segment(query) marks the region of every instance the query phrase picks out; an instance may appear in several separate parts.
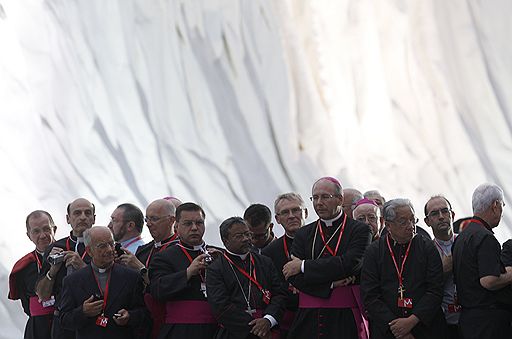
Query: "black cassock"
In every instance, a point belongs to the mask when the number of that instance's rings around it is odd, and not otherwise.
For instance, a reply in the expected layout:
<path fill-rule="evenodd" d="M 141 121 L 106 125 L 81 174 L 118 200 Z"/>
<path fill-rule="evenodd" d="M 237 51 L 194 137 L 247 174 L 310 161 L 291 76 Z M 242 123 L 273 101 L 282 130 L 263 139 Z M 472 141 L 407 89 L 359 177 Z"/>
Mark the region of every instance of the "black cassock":
<path fill-rule="evenodd" d="M 268 257 L 273 261 L 283 285 L 288 287 L 285 313 L 281 322 L 279 325 L 281 338 L 282 339 L 286 338 L 296 312 L 298 308 L 298 291 L 290 284 L 286 281 L 282 271 L 283 267 L 290 259 L 290 254 L 294 239 L 284 235 L 283 236 L 273 241 L 262 250 L 262 254 Z"/>
<path fill-rule="evenodd" d="M 200 275 L 193 276 L 188 281 L 186 271 L 191 262 L 184 251 L 189 254 L 192 260 L 202 253 L 199 249 L 195 251 L 189 247 L 185 245 L 178 244 L 156 254 L 150 264 L 150 289 L 153 297 L 161 302 L 180 302 L 191 301 L 196 302 L 201 301 L 207 305 L 207 300 L 201 289 L 201 284 L 203 281 L 205 272 L 201 272 Z M 166 323 L 160 328 L 159 338 L 168 338 L 209 339 L 213 337 L 218 327 L 216 323 L 210 323 L 178 324 Z M 211 313 L 210 308 L 207 313 Z M 178 311 L 185 312 L 182 310 L 176 310 Z"/>
<path fill-rule="evenodd" d="M 326 299 L 330 297 L 332 291 L 331 284 L 336 281 L 352 276 L 356 276 L 356 284 L 359 284 L 359 278 L 364 252 L 371 241 L 372 235 L 370 227 L 365 224 L 347 217 L 345 227 L 339 245 L 338 250 L 333 257 L 327 249 L 322 250 L 325 246 L 318 228 L 318 220 L 299 229 L 295 236 L 292 249 L 292 254 L 299 259 L 305 260 L 303 273 L 290 277 L 289 281 L 302 292 L 313 296 Z M 356 322 L 351 308 L 299 308 L 289 334 L 289 338 L 316 338 L 320 336 L 331 338 L 358 338 L 358 332 Z M 324 222 L 320 221 L 325 240 L 334 253 L 336 249 L 339 235 L 341 231 L 341 226 L 346 214 L 342 214 L 338 219 L 334 221 L 332 226 L 327 227 Z M 327 240 L 332 237 L 331 241 Z"/>
<path fill-rule="evenodd" d="M 62 248 L 64 250 L 77 252 L 82 258 L 85 263 L 89 264 L 91 260 L 90 256 L 86 253 L 84 244 L 82 243 L 77 244 L 75 235 L 74 237 L 71 231 L 69 236 L 58 240 L 47 248 L 44 255 L 43 266 L 38 277 L 38 281 L 44 278 L 48 271 L 50 270 L 51 266 L 47 260 L 49 254 L 54 247 Z M 59 306 L 60 295 L 64 278 L 69 274 L 71 274 L 72 268 L 67 268 L 63 263 L 55 277 L 53 277 L 54 283 L 52 293 L 55 297 L 55 305 Z M 52 339 L 65 339 L 74 338 L 75 333 L 62 327 L 57 311 L 53 319 L 52 328 Z"/>
<path fill-rule="evenodd" d="M 411 330 L 415 338 L 444 338 L 446 334 L 446 322 L 441 306 L 443 294 L 443 273 L 441 259 L 431 240 L 418 235 L 413 237 L 408 256 L 405 262 L 402 275 L 404 288 L 403 297 L 412 299 L 412 308 L 398 307 L 399 285 L 396 269 L 387 244 L 387 236 L 382 237 L 368 248 L 364 258 L 363 269 L 361 275 L 361 295 L 369 317 L 371 338 L 394 338 L 389 326 L 389 322 L 397 318 L 403 318 L 415 314 L 421 321 Z M 408 243 L 404 245 L 396 244 L 390 237 L 389 242 L 394 254 L 399 270 L 407 251 Z"/>
<path fill-rule="evenodd" d="M 39 266 L 44 258 L 34 250 L 21 258 L 14 266 L 9 278 L 10 291 L 8 298 L 14 300 L 20 299 L 24 311 L 29 317 L 25 328 L 24 339 L 50 339 L 51 330 L 51 326 L 54 314 L 49 312 L 45 315 L 31 316 L 30 303 L 31 298 L 36 299 L 35 286 L 38 276 Z"/>
<path fill-rule="evenodd" d="M 232 266 L 224 256 L 219 256 L 207 269 L 206 274 L 208 301 L 213 311 L 215 317 L 221 326 L 215 338 L 220 339 L 235 339 L 258 338 L 250 333 L 251 327 L 247 324 L 254 319 L 247 311 L 247 300 L 249 289 L 249 279 L 240 272 L 236 267 Z M 254 283 L 250 283 L 250 309 L 257 309 L 262 311 L 262 315 L 270 315 L 279 323 L 283 315 L 286 301 L 286 289 L 279 278 L 275 267 L 269 258 L 253 252 L 244 260 L 237 256 L 225 253 L 234 263 L 248 273 L 250 266 L 255 267 L 257 281 L 265 289 L 271 292 L 271 299 L 269 304 L 264 303 L 263 294 Z M 251 255 L 255 263 L 249 265 Z"/>

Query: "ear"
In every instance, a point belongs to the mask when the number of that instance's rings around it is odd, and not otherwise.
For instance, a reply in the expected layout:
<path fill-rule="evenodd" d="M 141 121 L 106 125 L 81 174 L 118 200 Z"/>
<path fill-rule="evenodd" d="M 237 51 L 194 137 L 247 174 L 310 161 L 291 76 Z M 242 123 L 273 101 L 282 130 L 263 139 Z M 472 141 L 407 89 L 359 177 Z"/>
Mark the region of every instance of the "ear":
<path fill-rule="evenodd" d="M 270 223 L 269 226 L 269 230 L 272 231 L 273 227 L 273 223 Z"/>
<path fill-rule="evenodd" d="M 66 220 L 67 224 L 70 224 L 70 220 L 69 215 L 66 214 Z"/>
<path fill-rule="evenodd" d="M 131 220 L 128 224 L 128 228 L 130 231 L 134 229 L 135 229 L 135 223 L 132 221 Z"/>
<path fill-rule="evenodd" d="M 428 217 L 426 217 L 423 219 L 425 223 L 428 227 L 431 227 L 428 220 L 429 220 Z"/>
<path fill-rule="evenodd" d="M 306 207 L 304 210 L 304 214 L 305 218 L 303 219 L 307 219 L 308 217 L 308 210 Z"/>
<path fill-rule="evenodd" d="M 31 240 L 28 230 L 26 233 L 27 237 Z"/>

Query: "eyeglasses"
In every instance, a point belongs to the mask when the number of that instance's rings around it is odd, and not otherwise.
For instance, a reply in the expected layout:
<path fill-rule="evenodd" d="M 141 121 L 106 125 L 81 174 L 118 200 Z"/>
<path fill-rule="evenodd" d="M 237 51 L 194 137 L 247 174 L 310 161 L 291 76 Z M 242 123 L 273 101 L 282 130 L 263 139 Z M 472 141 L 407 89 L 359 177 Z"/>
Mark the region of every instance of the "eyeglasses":
<path fill-rule="evenodd" d="M 448 208 L 442 208 L 442 209 L 430 211 L 427 216 L 428 217 L 438 217 L 442 214 L 445 215 L 452 211 Z"/>
<path fill-rule="evenodd" d="M 320 199 L 322 200 L 326 200 L 331 199 L 339 195 L 327 194 L 323 194 L 321 195 L 314 195 L 310 197 L 310 200 L 313 202 L 319 201 Z"/>
<path fill-rule="evenodd" d="M 191 227 L 194 223 L 197 226 L 204 226 L 204 221 L 202 220 L 195 221 L 185 220 L 186 221 L 181 221 L 178 223 L 186 227 Z"/>
<path fill-rule="evenodd" d="M 246 238 L 252 239 L 253 235 L 253 233 L 251 232 L 245 232 L 243 233 L 236 233 L 232 235 L 233 238 L 237 240 L 240 240 Z"/>
<path fill-rule="evenodd" d="M 167 216 L 159 216 L 161 217 L 153 216 L 146 216 L 144 219 L 146 223 L 150 222 L 152 223 L 156 223 L 160 221 L 160 220 L 171 216 L 169 215 L 165 215 Z"/>
<path fill-rule="evenodd" d="M 400 226 L 400 227 L 404 227 L 408 225 L 409 224 L 416 225 L 419 221 L 419 219 L 415 217 L 416 218 L 410 219 L 403 219 L 395 221 L 394 220 L 392 221 L 388 220 L 388 222 L 394 223 Z"/>
<path fill-rule="evenodd" d="M 114 248 L 115 246 L 115 244 L 112 240 L 111 242 L 107 242 L 99 243 L 95 245 L 96 248 L 102 250 L 106 249 L 107 247 Z"/>
<path fill-rule="evenodd" d="M 377 216 L 375 215 L 360 215 L 355 219 L 361 222 L 366 223 L 367 221 L 371 223 L 375 223 L 377 220 Z"/>
<path fill-rule="evenodd" d="M 305 208 L 298 207 L 297 208 L 287 209 L 283 210 L 276 214 L 282 217 L 286 217 L 287 216 L 291 213 L 293 215 L 300 215 L 304 209 Z"/>

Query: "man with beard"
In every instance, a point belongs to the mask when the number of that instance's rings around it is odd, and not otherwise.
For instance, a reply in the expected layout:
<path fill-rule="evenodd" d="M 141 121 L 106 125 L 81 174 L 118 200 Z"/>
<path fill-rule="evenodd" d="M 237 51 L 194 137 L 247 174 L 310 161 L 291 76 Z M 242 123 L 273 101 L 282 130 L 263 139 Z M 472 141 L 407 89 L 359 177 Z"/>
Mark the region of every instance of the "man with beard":
<path fill-rule="evenodd" d="M 385 222 L 389 232 L 378 240 L 372 243 L 365 254 L 361 278 L 361 293 L 369 318 L 371 338 L 394 338 L 415 339 L 445 338 L 446 332 L 446 325 L 441 306 L 443 290 L 442 264 L 438 253 L 431 240 L 421 236 L 415 236 L 414 228 L 417 222 L 412 204 L 408 199 L 394 199 L 385 203 L 383 210 Z"/>
<path fill-rule="evenodd" d="M 114 263 L 114 241 L 110 231 L 107 227 L 97 226 L 83 232 L 86 248 L 92 259 L 90 264 L 64 279 L 61 299 L 59 307 L 62 326 L 71 330 L 75 333 L 77 339 L 126 339 L 135 338 L 135 332 L 149 318 L 143 302 L 143 280 L 137 272 L 129 268 Z"/>
<path fill-rule="evenodd" d="M 35 250 L 29 253 L 16 262 L 9 277 L 9 299 L 14 300 L 20 299 L 25 312 L 29 317 L 25 328 L 24 339 L 50 339 L 51 335 L 51 325 L 53 317 L 55 299 L 40 301 L 35 292 L 35 286 L 39 272 L 42 268 L 43 256 L 45 251 L 55 240 L 55 235 L 56 227 L 52 218 L 48 212 L 40 210 L 32 211 L 27 217 L 26 222 L 27 236 L 36 246 Z"/>
<path fill-rule="evenodd" d="M 452 262 L 452 247 L 455 240 L 455 235 L 453 231 L 453 219 L 455 214 L 452 210 L 450 202 L 443 196 L 432 196 L 427 202 L 424 207 L 425 217 L 424 221 L 432 229 L 434 236 L 434 243 L 438 251 L 441 258 L 443 267 L 444 291 L 442 305 L 443 310 L 448 327 L 448 339 L 456 339 L 460 337 L 458 333 L 458 323 L 460 315 L 460 307 L 457 302 L 456 289 L 453 279 Z"/>
<path fill-rule="evenodd" d="M 207 268 L 206 277 L 208 300 L 214 315 L 221 327 L 215 338 L 222 339 L 270 338 L 272 334 L 271 328 L 277 325 L 281 318 L 284 311 L 286 292 L 270 259 L 250 251 L 251 245 L 251 233 L 245 220 L 239 217 L 233 217 L 224 221 L 220 226 L 221 238 L 227 250 Z"/>
<path fill-rule="evenodd" d="M 144 223 L 144 217 L 142 211 L 136 206 L 132 204 L 126 203 L 118 206 L 113 212 L 111 216 L 111 220 L 108 226 L 112 233 L 115 241 L 120 243 L 122 247 L 131 253 L 135 253 L 139 246 L 145 245 L 141 237 Z"/>
<path fill-rule="evenodd" d="M 66 339 L 74 337 L 74 332 L 65 329 L 61 327 L 58 315 L 59 311 L 58 307 L 61 288 L 64 277 L 85 266 L 91 260 L 85 249 L 83 238 L 83 233 L 95 223 L 95 209 L 94 204 L 83 198 L 79 198 L 68 204 L 66 218 L 72 229 L 69 236 L 58 240 L 47 248 L 45 252 L 43 263 L 36 286 L 36 292 L 39 298 L 43 300 L 48 300 L 52 295 L 55 297 L 57 309 L 55 311 L 52 327 L 52 339 Z"/>
<path fill-rule="evenodd" d="M 296 232 L 292 248 L 292 260 L 283 266 L 284 275 L 299 291 L 299 308 L 289 334 L 289 338 L 311 338 L 321 336 L 336 338 L 367 338 L 367 325 L 362 313 L 360 302 L 358 285 L 345 286 L 350 283 L 358 283 L 363 255 L 371 240 L 371 231 L 369 226 L 348 217 L 342 210 L 343 199 L 342 186 L 337 179 L 330 177 L 322 177 L 313 184 L 311 200 L 319 219 L 301 228 Z"/>
<path fill-rule="evenodd" d="M 300 195 L 296 193 L 286 193 L 278 196 L 275 201 L 274 205 L 276 222 L 284 227 L 285 234 L 275 241 L 271 242 L 268 246 L 263 249 L 262 254 L 271 258 L 284 285 L 288 287 L 288 293 L 285 312 L 279 327 L 280 331 L 281 339 L 286 338 L 298 307 L 298 292 L 292 285 L 287 282 L 282 273 L 283 266 L 291 259 L 290 252 L 292 247 L 295 234 L 300 227 L 304 226 L 308 213 L 304 201 Z"/>
<path fill-rule="evenodd" d="M 135 255 L 128 252 L 120 256 L 117 261 L 122 264 L 137 270 L 143 278 L 147 287 L 145 291 L 144 298 L 147 307 L 150 312 L 153 321 L 151 333 L 151 338 L 156 338 L 165 319 L 165 304 L 157 301 L 150 294 L 148 268 L 155 255 L 171 246 L 177 244 L 177 233 L 173 232 L 175 221 L 175 215 L 176 209 L 174 205 L 171 201 L 164 199 L 157 199 L 149 204 L 146 210 L 146 215 L 145 220 L 153 240 L 147 244 L 139 247 Z"/>
<path fill-rule="evenodd" d="M 463 338 L 476 338 L 480 339 L 493 338 L 511 338 L 511 312 L 502 302 L 510 303 L 510 299 L 503 296 L 510 291 L 512 280 L 512 270 L 505 268 L 500 259 L 501 253 L 501 247 L 492 230 L 499 225 L 505 204 L 503 191 L 499 186 L 492 184 L 482 184 L 475 189 L 472 198 L 472 205 L 474 216 L 463 229 L 456 239 L 452 249 L 454 281 L 457 287 L 457 296 L 462 309 L 459 321 L 459 328 Z"/>
<path fill-rule="evenodd" d="M 217 323 L 208 304 L 206 296 L 206 289 L 205 270 L 207 266 L 213 259 L 203 239 L 205 228 L 205 212 L 199 205 L 188 202 L 180 205 L 176 210 L 176 227 L 179 237 L 179 243 L 155 255 L 150 267 L 151 292 L 154 298 L 161 302 L 166 303 L 166 315 L 165 322 L 160 331 L 159 338 L 181 338 L 210 339 L 216 333 Z"/>

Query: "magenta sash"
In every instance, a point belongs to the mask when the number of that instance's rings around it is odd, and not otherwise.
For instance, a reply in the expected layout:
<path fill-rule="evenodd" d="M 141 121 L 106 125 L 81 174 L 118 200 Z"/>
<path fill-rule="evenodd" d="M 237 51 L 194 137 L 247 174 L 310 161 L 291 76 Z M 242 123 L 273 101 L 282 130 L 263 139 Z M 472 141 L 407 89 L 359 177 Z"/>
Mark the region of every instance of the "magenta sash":
<path fill-rule="evenodd" d="M 214 317 L 207 301 L 195 300 L 184 300 L 182 301 L 170 301 L 165 304 L 166 310 L 165 323 L 172 324 L 216 324 L 217 322 Z"/>
<path fill-rule="evenodd" d="M 29 303 L 30 315 L 33 316 L 41 316 L 46 315 L 53 314 L 55 309 L 54 306 L 43 307 L 42 302 L 39 302 L 39 298 L 37 296 L 33 296 L 29 298 Z"/>
<path fill-rule="evenodd" d="M 149 293 L 144 293 L 144 299 L 146 306 L 150 313 L 153 321 L 153 324 L 151 336 L 153 339 L 157 338 L 160 331 L 160 329 L 164 322 L 165 318 L 165 304 L 158 301 L 152 297 Z"/>
<path fill-rule="evenodd" d="M 348 286 L 344 286 L 333 289 L 330 297 L 326 299 L 312 296 L 302 292 L 299 292 L 299 308 L 351 308 L 357 327 L 359 339 L 368 339 L 369 335 L 368 322 L 363 311 L 363 308 L 360 296 L 360 289 L 359 285 L 352 285 Z"/>

